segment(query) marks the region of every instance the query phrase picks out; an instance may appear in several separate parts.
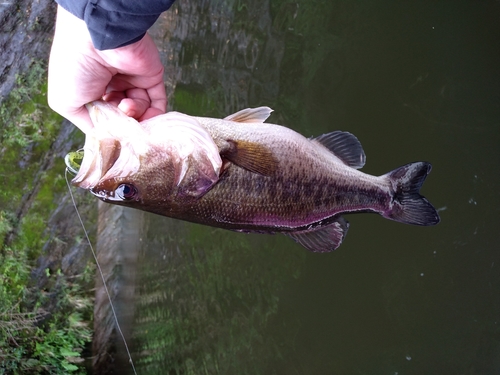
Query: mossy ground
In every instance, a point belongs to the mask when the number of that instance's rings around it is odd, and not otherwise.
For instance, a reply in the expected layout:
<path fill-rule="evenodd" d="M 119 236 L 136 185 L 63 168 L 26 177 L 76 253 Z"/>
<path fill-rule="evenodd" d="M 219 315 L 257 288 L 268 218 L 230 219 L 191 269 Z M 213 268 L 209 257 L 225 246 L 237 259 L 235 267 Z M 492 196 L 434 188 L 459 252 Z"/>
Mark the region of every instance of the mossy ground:
<path fill-rule="evenodd" d="M 49 109 L 46 100 L 46 65 L 35 60 L 26 74 L 18 76 L 16 88 L 0 102 L 0 178 L 2 182 L 0 192 L 0 374 L 48 373 L 53 374 L 84 373 L 82 354 L 91 338 L 89 323 L 91 319 L 92 303 L 87 286 L 92 284 L 92 265 L 83 266 L 84 272 L 69 277 L 60 271 L 46 268 L 44 288 L 40 288 L 34 276 L 39 257 L 44 253 L 50 234 L 48 223 L 51 213 L 57 208 L 58 200 L 67 190 L 64 174 L 64 160 L 53 155 L 53 145 L 61 127 L 62 119 Z"/>

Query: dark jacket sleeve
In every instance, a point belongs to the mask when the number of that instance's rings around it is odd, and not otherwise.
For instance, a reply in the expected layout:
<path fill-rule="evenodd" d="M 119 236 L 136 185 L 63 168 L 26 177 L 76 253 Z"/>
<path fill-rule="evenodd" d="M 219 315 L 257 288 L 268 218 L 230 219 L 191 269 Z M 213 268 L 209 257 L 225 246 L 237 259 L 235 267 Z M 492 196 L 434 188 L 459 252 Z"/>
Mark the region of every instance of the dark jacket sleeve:
<path fill-rule="evenodd" d="M 175 0 L 123 0 L 119 1 L 115 0 L 56 0 L 58 4 L 71 13 L 81 19 L 84 20 L 90 33 L 94 47 L 100 50 L 112 49 L 125 46 L 133 43 L 141 39 L 158 18 L 162 12 L 170 8 Z"/>

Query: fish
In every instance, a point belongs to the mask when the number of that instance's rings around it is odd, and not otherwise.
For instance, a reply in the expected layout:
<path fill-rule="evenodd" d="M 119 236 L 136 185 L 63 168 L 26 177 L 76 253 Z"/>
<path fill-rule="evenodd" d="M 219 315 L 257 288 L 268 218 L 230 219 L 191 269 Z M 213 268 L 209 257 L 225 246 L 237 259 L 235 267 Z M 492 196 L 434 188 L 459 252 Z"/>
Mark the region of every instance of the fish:
<path fill-rule="evenodd" d="M 146 211 L 173 218 L 234 231 L 275 234 L 281 232 L 312 252 L 330 252 L 338 248 L 344 240 L 350 225 L 343 215 L 358 213 L 376 213 L 387 219 L 402 223 L 423 226 L 431 226 L 440 223 L 440 216 L 430 202 L 420 194 L 420 189 L 431 170 L 431 164 L 427 162 L 412 162 L 380 176 L 375 176 L 359 171 L 366 163 L 366 156 L 359 140 L 349 132 L 334 131 L 310 139 L 287 127 L 265 122 L 272 112 L 269 107 L 247 108 L 222 119 L 192 116 L 173 111 L 139 122 L 128 116 L 111 104 L 101 100 L 86 104 L 95 129 L 86 133 L 83 158 L 72 181 L 74 185 L 88 190 L 102 201 Z"/>

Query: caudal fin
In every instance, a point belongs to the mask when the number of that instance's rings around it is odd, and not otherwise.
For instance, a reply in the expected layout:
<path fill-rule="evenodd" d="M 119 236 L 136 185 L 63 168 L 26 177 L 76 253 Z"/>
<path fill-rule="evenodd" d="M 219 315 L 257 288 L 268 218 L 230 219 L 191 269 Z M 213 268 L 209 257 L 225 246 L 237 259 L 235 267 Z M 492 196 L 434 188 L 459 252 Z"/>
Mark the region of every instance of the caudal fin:
<path fill-rule="evenodd" d="M 438 224 L 440 220 L 439 216 L 435 208 L 429 202 L 426 198 L 419 194 L 420 189 L 431 169 L 431 164 L 424 162 L 416 162 L 405 165 L 390 172 L 385 175 L 389 180 L 392 186 L 393 194 L 392 200 L 387 211 L 382 216 L 400 222 L 408 224 L 427 226 Z"/>

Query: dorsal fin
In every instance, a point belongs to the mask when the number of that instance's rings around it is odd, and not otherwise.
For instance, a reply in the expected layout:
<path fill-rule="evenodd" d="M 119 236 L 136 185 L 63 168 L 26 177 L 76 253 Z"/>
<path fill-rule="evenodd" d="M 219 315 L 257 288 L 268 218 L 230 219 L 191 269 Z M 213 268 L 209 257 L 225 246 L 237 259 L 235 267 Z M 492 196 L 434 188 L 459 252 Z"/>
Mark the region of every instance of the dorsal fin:
<path fill-rule="evenodd" d="M 228 141 L 228 149 L 221 156 L 244 169 L 266 176 L 270 175 L 276 171 L 278 167 L 278 163 L 272 152 L 261 144 L 239 140 L 237 141 Z"/>
<path fill-rule="evenodd" d="M 363 167 L 366 161 L 366 157 L 361 144 L 357 138 L 352 133 L 340 131 L 335 131 L 313 138 L 313 140 L 318 142 L 327 148 L 347 165 L 353 168 L 358 169 Z"/>
<path fill-rule="evenodd" d="M 250 108 L 246 108 L 224 118 L 224 120 L 237 122 L 244 123 L 263 123 L 270 115 L 273 110 L 269 107 L 263 106 L 264 107 Z"/>

